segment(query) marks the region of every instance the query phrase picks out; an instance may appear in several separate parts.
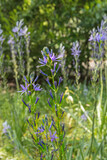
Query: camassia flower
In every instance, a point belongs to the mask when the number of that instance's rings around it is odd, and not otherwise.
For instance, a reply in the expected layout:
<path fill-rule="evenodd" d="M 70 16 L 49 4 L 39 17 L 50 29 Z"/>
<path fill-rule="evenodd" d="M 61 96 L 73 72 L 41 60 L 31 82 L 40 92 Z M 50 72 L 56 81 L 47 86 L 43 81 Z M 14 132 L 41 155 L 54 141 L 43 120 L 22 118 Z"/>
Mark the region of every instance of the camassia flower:
<path fill-rule="evenodd" d="M 41 91 L 42 89 L 42 87 L 41 89 L 39 84 L 34 85 L 36 84 L 33 84 L 33 87 L 35 91 Z"/>
<path fill-rule="evenodd" d="M 25 80 L 25 86 L 21 85 L 23 84 L 20 85 L 22 89 L 21 91 L 17 91 L 19 92 L 23 92 L 21 94 L 25 93 L 26 92 L 30 93 L 30 91 L 28 91 L 28 89 L 30 85 L 31 84 L 28 84 Z"/>
<path fill-rule="evenodd" d="M 42 52 L 41 50 L 43 57 L 43 59 L 39 58 L 39 63 L 42 65 L 39 67 L 47 65 L 49 61 L 50 62 L 54 62 L 61 61 L 62 57 L 63 59 L 63 54 L 59 54 L 58 56 L 55 55 L 52 50 L 50 52 L 49 50 L 46 46 L 43 50 Z"/>
<path fill-rule="evenodd" d="M 18 91 L 18 92 L 23 92 L 20 94 L 27 93 L 29 95 L 31 94 L 31 91 L 29 91 L 29 89 L 30 87 L 33 88 L 35 91 L 41 91 L 42 90 L 42 88 L 41 89 L 39 84 L 34 84 L 37 80 L 38 79 L 38 75 L 34 81 L 31 81 L 30 83 L 28 82 L 27 78 L 24 76 L 24 79 L 25 79 L 25 86 L 23 85 L 22 84 L 20 85 L 22 89 L 21 91 Z M 35 103 L 37 103 L 37 102 L 39 99 Z M 32 86 L 32 87 L 31 86 Z"/>
<path fill-rule="evenodd" d="M 91 31 L 91 34 L 89 40 L 90 41 L 98 42 L 103 41 L 107 40 L 106 39 L 106 36 L 103 31 L 100 30 L 100 32 L 94 29 Z"/>
<path fill-rule="evenodd" d="M 16 22 L 16 26 L 12 29 L 13 33 L 18 33 L 23 25 L 24 24 L 23 20 L 18 21 Z"/>
<path fill-rule="evenodd" d="M 39 63 L 42 65 L 40 66 L 45 66 L 47 64 L 47 60 L 45 56 L 44 55 L 43 59 L 39 58 Z"/>
<path fill-rule="evenodd" d="M 6 120 L 3 124 L 3 133 L 6 134 L 8 129 L 12 128 L 10 126 L 10 124 L 9 126 Z"/>
<path fill-rule="evenodd" d="M 31 105 L 25 103 L 25 102 L 22 98 L 22 101 L 24 104 L 25 105 L 28 107 L 30 113 L 31 111 Z"/>
<path fill-rule="evenodd" d="M 99 44 L 99 42 L 107 40 L 107 28 L 106 21 L 104 20 L 101 21 L 101 26 L 99 27 L 96 28 L 98 29 L 93 29 L 91 32 L 90 36 L 89 41 L 94 42 L 98 42 Z"/>
<path fill-rule="evenodd" d="M 55 141 L 58 137 L 55 136 L 56 132 L 56 130 L 52 135 L 51 130 L 49 130 L 50 134 L 51 142 Z"/>
<path fill-rule="evenodd" d="M 37 132 L 34 133 L 37 134 L 44 132 L 45 129 L 43 128 L 38 128 Z"/>
<path fill-rule="evenodd" d="M 75 76 L 77 88 L 79 89 L 79 85 L 80 73 L 79 74 L 80 70 L 79 59 L 81 51 L 80 48 L 79 42 L 77 41 L 75 42 L 74 42 L 72 47 L 71 50 L 72 51 L 71 56 L 72 54 L 74 58 L 73 61 L 74 66 L 75 70 Z"/>
<path fill-rule="evenodd" d="M 73 43 L 73 47 L 71 49 L 72 53 L 70 54 L 73 55 L 75 58 L 80 56 L 81 51 L 80 50 L 80 46 L 78 41 L 74 42 Z"/>

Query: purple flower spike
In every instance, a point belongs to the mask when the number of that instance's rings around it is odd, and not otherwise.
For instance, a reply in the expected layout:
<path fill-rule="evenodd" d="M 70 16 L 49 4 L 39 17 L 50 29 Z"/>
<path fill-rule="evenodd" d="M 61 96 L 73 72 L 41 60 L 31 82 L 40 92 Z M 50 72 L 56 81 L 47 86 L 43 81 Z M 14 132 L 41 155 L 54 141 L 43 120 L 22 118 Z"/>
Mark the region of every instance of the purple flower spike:
<path fill-rule="evenodd" d="M 49 129 L 50 130 L 53 124 L 53 121 L 52 121 L 50 126 Z"/>
<path fill-rule="evenodd" d="M 52 99 L 54 99 L 52 93 L 51 89 L 50 91 L 50 95 Z"/>
<path fill-rule="evenodd" d="M 49 54 L 49 50 L 47 46 L 45 49 L 45 52 Z"/>
<path fill-rule="evenodd" d="M 36 105 L 39 99 L 37 96 L 35 103 Z"/>
<path fill-rule="evenodd" d="M 40 72 L 40 73 L 46 76 L 47 76 L 49 75 L 45 74 L 41 69 Z"/>
<path fill-rule="evenodd" d="M 64 127 L 65 128 L 63 123 L 62 127 L 62 131 L 64 131 Z"/>
<path fill-rule="evenodd" d="M 42 152 L 40 159 L 40 160 L 44 160 L 42 159 L 45 157 Z"/>
<path fill-rule="evenodd" d="M 17 27 L 15 27 L 11 30 L 15 33 L 19 31 L 19 28 Z"/>
<path fill-rule="evenodd" d="M 63 95 L 63 92 L 60 96 L 60 103 L 61 103 Z"/>
<path fill-rule="evenodd" d="M 44 55 L 43 60 L 40 58 L 39 59 L 39 63 L 42 65 L 40 66 L 45 66 L 47 63 L 47 59 Z"/>
<path fill-rule="evenodd" d="M 57 106 L 55 103 L 55 107 L 56 115 L 58 118 L 58 113 Z"/>
<path fill-rule="evenodd" d="M 22 102 L 27 106 L 28 106 L 28 103 L 27 105 L 23 99 L 22 98 Z"/>
<path fill-rule="evenodd" d="M 45 57 L 47 59 L 46 53 L 43 51 L 41 51 L 41 52 L 43 56 L 43 59 Z"/>
<path fill-rule="evenodd" d="M 57 69 L 56 72 L 57 73 L 61 67 L 61 64 L 60 63 Z"/>
<path fill-rule="evenodd" d="M 0 26 L 0 34 L 4 33 L 3 32 L 3 31 Z"/>
<path fill-rule="evenodd" d="M 36 118 L 39 118 L 40 114 L 40 112 L 38 112 L 38 117 Z"/>
<path fill-rule="evenodd" d="M 55 103 L 55 111 L 57 111 L 57 107 Z"/>
<path fill-rule="evenodd" d="M 52 136 L 52 134 L 50 130 L 49 129 L 50 134 L 51 142 L 55 141 L 58 137 L 55 136 L 56 132 L 56 130 Z"/>
<path fill-rule="evenodd" d="M 47 127 L 48 125 L 48 119 L 46 114 L 45 116 L 45 120 Z"/>
<path fill-rule="evenodd" d="M 50 58 L 53 62 L 56 61 L 61 61 L 59 59 L 63 58 L 62 57 L 60 54 L 57 58 L 51 49 L 51 52 L 49 52 L 49 56 Z"/>
<path fill-rule="evenodd" d="M 25 75 L 24 78 L 27 84 L 28 83 L 29 83 Z"/>
<path fill-rule="evenodd" d="M 52 152 L 51 160 L 53 160 L 53 156 L 54 156 Z"/>
<path fill-rule="evenodd" d="M 35 115 L 35 119 L 36 119 L 36 115 L 37 115 L 37 119 L 39 119 L 40 113 L 39 111 L 38 113 L 36 112 L 33 114 Z"/>
<path fill-rule="evenodd" d="M 101 21 L 101 27 L 99 27 L 95 30 L 94 28 L 91 32 L 91 34 L 89 40 L 90 41 L 94 42 L 98 42 L 107 40 L 106 28 L 106 24 L 105 21 Z"/>
<path fill-rule="evenodd" d="M 25 87 L 22 85 L 20 85 L 22 89 L 22 91 L 18 91 L 18 92 L 22 92 L 22 94 L 28 91 L 29 83 L 28 85 L 25 81 Z M 29 93 L 30 93 L 30 92 L 29 91 Z"/>
<path fill-rule="evenodd" d="M 45 129 L 42 128 L 38 128 L 39 132 L 37 133 L 41 133 L 44 132 Z"/>
<path fill-rule="evenodd" d="M 26 119 L 29 125 L 30 125 L 30 123 L 28 119 Z"/>
<path fill-rule="evenodd" d="M 63 117 L 64 113 L 64 111 L 62 111 L 62 115 L 61 115 L 60 119 Z"/>
<path fill-rule="evenodd" d="M 58 87 L 63 80 L 63 78 L 61 76 L 59 79 Z"/>
<path fill-rule="evenodd" d="M 41 128 L 38 127 L 37 132 L 34 133 L 37 134 L 44 132 L 45 129 L 42 127 L 43 128 L 39 127 Z"/>
<path fill-rule="evenodd" d="M 39 76 L 37 76 L 33 82 L 34 83 L 37 81 Z"/>
<path fill-rule="evenodd" d="M 52 109 L 52 107 L 49 101 L 50 100 L 49 97 L 47 101 L 49 105 L 51 107 Z"/>
<path fill-rule="evenodd" d="M 64 55 L 63 54 L 59 54 L 61 55 L 58 55 L 57 59 L 56 57 L 57 61 L 61 61 L 58 59 L 62 59 Z"/>
<path fill-rule="evenodd" d="M 54 75 L 54 71 L 55 70 L 51 69 L 52 75 Z"/>
<path fill-rule="evenodd" d="M 42 140 L 41 143 L 45 145 L 45 144 Z"/>
<path fill-rule="evenodd" d="M 29 36 L 30 32 L 27 33 L 28 29 L 26 26 L 22 29 L 22 27 L 19 32 L 19 36 L 24 36 L 28 34 Z"/>
<path fill-rule="evenodd" d="M 49 81 L 49 79 L 48 76 L 46 80 L 49 85 L 50 87 L 51 85 Z"/>
<path fill-rule="evenodd" d="M 56 61 L 56 57 L 53 52 L 53 55 L 50 57 L 52 61 Z"/>
<path fill-rule="evenodd" d="M 42 126 L 41 124 L 42 129 L 46 130 L 45 129 L 43 125 Z"/>
<path fill-rule="evenodd" d="M 49 50 L 49 57 L 52 58 L 53 54 L 53 50 L 51 48 L 51 53 Z"/>
<path fill-rule="evenodd" d="M 41 143 L 42 142 L 37 143 L 44 149 L 44 148 Z"/>
<path fill-rule="evenodd" d="M 92 34 L 89 39 L 89 41 L 92 41 L 94 38 Z"/>
<path fill-rule="evenodd" d="M 10 45 L 15 43 L 15 42 L 12 36 L 11 35 L 9 40 L 8 41 L 9 46 Z"/>
<path fill-rule="evenodd" d="M 28 106 L 29 112 L 30 114 L 31 112 L 31 106 Z"/>
<path fill-rule="evenodd" d="M 28 103 L 27 105 L 23 99 L 22 98 L 22 102 L 28 107 L 30 114 L 31 112 L 31 105 L 30 107 Z"/>
<path fill-rule="evenodd" d="M 54 64 L 54 71 L 55 71 L 57 63 L 56 61 Z"/>
<path fill-rule="evenodd" d="M 71 53 L 75 58 L 80 56 L 81 51 L 80 50 L 79 42 L 77 41 L 73 43 L 73 47 L 71 49 L 72 53 Z"/>
<path fill-rule="evenodd" d="M 57 81 L 54 81 L 55 88 L 57 88 Z"/>
<path fill-rule="evenodd" d="M 26 119 L 29 125 L 34 129 L 33 125 L 30 123 L 28 119 Z"/>
<path fill-rule="evenodd" d="M 39 87 L 41 86 L 37 84 L 35 84 L 37 85 L 33 84 L 33 87 L 35 91 L 41 91 L 43 89 Z"/>

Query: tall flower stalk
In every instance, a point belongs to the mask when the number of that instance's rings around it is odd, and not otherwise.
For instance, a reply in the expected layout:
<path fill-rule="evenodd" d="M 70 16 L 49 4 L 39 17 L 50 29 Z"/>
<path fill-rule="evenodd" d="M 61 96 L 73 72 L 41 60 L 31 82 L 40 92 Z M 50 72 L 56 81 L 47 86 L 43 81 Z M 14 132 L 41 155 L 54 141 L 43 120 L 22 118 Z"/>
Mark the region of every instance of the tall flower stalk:
<path fill-rule="evenodd" d="M 74 59 L 73 63 L 75 70 L 75 79 L 77 88 L 79 91 L 79 83 L 80 75 L 80 71 L 79 58 L 81 51 L 80 50 L 80 46 L 78 41 L 74 42 L 73 41 L 73 45 L 71 49 L 72 53 L 70 54 L 73 55 Z"/>
<path fill-rule="evenodd" d="M 27 77 L 29 77 L 30 71 L 30 52 L 29 48 L 30 44 L 30 34 L 29 36 L 30 32 L 28 32 L 27 33 L 28 29 L 25 25 L 24 31 L 25 29 L 25 35 L 24 33 L 25 41 L 26 48 L 27 60 Z"/>
<path fill-rule="evenodd" d="M 24 22 L 23 24 L 23 20 L 21 20 L 16 22 L 16 26 L 12 29 L 12 36 L 10 36 L 10 38 L 8 42 L 10 44 L 13 60 L 15 68 L 14 70 L 16 78 L 15 77 L 17 86 L 19 89 L 18 81 L 22 79 L 22 78 L 25 73 L 25 60 L 27 61 L 27 67 L 26 65 L 27 71 L 27 75 L 29 75 L 30 71 L 29 52 L 30 53 L 29 49 L 30 35 L 29 37 L 30 32 L 28 32 L 28 29 L 25 25 L 23 28 Z M 27 55 L 25 59 L 25 55 L 25 51 L 26 49 L 26 53 Z"/>
<path fill-rule="evenodd" d="M 93 146 L 95 135 L 95 122 L 96 112 L 97 110 L 98 122 L 99 126 L 98 130 L 99 134 L 100 134 L 102 123 L 101 114 L 101 110 L 103 109 L 101 109 L 103 93 L 103 64 L 102 66 L 103 62 L 104 54 L 105 53 L 104 48 L 105 42 L 107 38 L 107 34 L 106 30 L 107 28 L 105 27 L 105 23 L 103 20 L 101 23 L 101 27 L 96 30 L 94 29 L 91 33 L 90 39 L 89 40 L 92 46 L 93 50 L 92 58 L 93 58 L 95 65 L 95 66 L 92 71 L 92 85 L 94 90 L 93 91 L 94 102 L 93 115 L 92 133 L 92 135 L 90 148 L 90 152 L 89 157 L 91 157 L 92 149 L 93 151 Z M 97 105 L 97 96 L 98 90 L 97 83 L 99 80 L 99 76 L 100 78 L 100 84 L 101 88 L 100 91 L 100 95 L 99 100 Z M 103 137 L 104 136 L 100 137 L 103 138 Z"/>
<path fill-rule="evenodd" d="M 50 52 L 48 48 L 44 48 L 43 52 L 42 50 L 43 59 L 39 59 L 39 62 L 44 69 L 45 66 L 45 70 L 47 70 L 50 74 L 42 72 L 42 74 L 46 76 L 46 80 L 50 89 L 50 97 L 47 101 L 51 110 L 55 115 L 55 119 L 56 130 L 57 128 L 56 132 L 58 139 L 57 150 L 58 148 L 59 154 L 59 159 L 62 160 L 64 158 L 66 160 L 65 149 L 64 143 L 64 139 L 63 139 L 65 134 L 64 127 L 62 123 L 63 116 L 64 112 L 63 112 L 61 104 L 62 103 L 63 95 L 64 97 L 63 92 L 60 96 L 60 98 L 58 95 L 60 84 L 62 81 L 63 80 L 61 76 L 57 82 L 56 80 L 56 76 L 58 72 L 61 67 L 61 65 L 62 59 L 64 55 L 61 53 L 57 56 L 54 54 L 52 50 Z M 51 101 L 50 99 L 51 97 Z"/>
<path fill-rule="evenodd" d="M 0 75 L 2 79 L 3 88 L 4 86 L 6 89 L 6 74 L 4 70 L 4 62 L 3 64 L 4 60 L 3 47 L 3 43 L 5 39 L 3 35 L 3 30 L 1 28 L 1 24 L 0 27 Z"/>
<path fill-rule="evenodd" d="M 67 74 L 65 64 L 66 66 L 66 59 L 65 48 L 62 44 L 61 42 L 59 49 L 59 54 L 62 54 L 63 57 L 61 61 L 61 69 L 64 80 L 63 79 L 64 87 L 65 87 L 67 83 Z"/>
<path fill-rule="evenodd" d="M 14 72 L 15 76 L 14 74 L 15 80 L 16 82 L 17 90 L 19 90 L 19 86 L 18 77 L 18 69 L 15 53 L 16 55 L 15 48 L 14 43 L 15 43 L 13 39 L 14 38 L 10 36 L 10 38 L 8 42 L 8 43 L 10 46 L 11 51 L 12 55 L 12 59 L 14 68 Z"/>
<path fill-rule="evenodd" d="M 18 65 L 19 67 L 18 66 L 19 71 L 18 75 L 19 73 L 19 79 L 22 78 L 23 74 L 24 76 L 25 69 L 23 65 L 23 43 L 22 32 L 23 32 L 22 28 L 23 24 L 23 20 L 20 21 L 18 21 L 17 20 L 16 25 L 12 30 L 14 36 L 13 36 L 15 44 L 14 43 L 16 50 L 17 54 L 17 58 L 19 61 L 18 60 Z"/>
<path fill-rule="evenodd" d="M 33 115 L 32 116 L 32 118 L 27 119 L 27 121 L 30 127 L 33 132 L 31 130 L 31 134 L 33 141 L 38 148 L 41 160 L 45 158 L 47 159 L 51 159 L 52 160 L 55 155 L 57 154 L 56 159 L 61 160 L 66 160 L 66 156 L 65 152 L 66 152 L 64 137 L 65 137 L 65 131 L 63 122 L 64 112 L 62 106 L 62 100 L 64 96 L 62 92 L 59 96 L 59 88 L 61 83 L 63 79 L 60 76 L 58 80 L 57 81 L 56 76 L 58 72 L 61 67 L 61 61 L 63 57 L 62 53 L 57 56 L 52 52 L 54 51 L 49 51 L 49 49 L 45 47 L 42 52 L 43 59 L 39 59 L 40 66 L 39 67 L 43 69 L 41 70 L 40 68 L 40 73 L 46 78 L 46 82 L 49 88 L 49 98 L 47 98 L 47 104 L 50 110 L 51 115 L 53 114 L 53 116 L 47 115 L 46 113 L 45 117 L 41 115 L 40 114 L 39 110 L 37 110 L 38 101 L 40 101 L 38 95 L 34 101 L 34 96 L 37 92 L 42 90 L 39 85 L 34 83 L 37 81 L 38 77 L 36 77 L 36 79 L 30 77 L 30 82 L 28 81 L 26 77 L 24 77 L 25 81 L 25 86 L 21 85 L 22 90 L 21 92 L 27 96 L 26 101 L 25 101 L 23 96 L 22 102 L 23 100 L 24 105 L 26 105 L 29 111 L 29 114 Z M 48 72 L 47 73 L 42 70 L 46 69 L 44 70 Z"/>

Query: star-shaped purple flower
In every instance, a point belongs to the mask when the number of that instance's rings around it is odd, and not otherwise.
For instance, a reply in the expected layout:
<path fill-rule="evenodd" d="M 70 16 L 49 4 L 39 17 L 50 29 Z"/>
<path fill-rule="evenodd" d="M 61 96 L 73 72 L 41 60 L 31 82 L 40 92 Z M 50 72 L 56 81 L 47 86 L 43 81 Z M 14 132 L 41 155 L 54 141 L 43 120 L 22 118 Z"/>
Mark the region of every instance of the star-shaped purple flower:
<path fill-rule="evenodd" d="M 43 59 L 39 58 L 39 63 L 42 65 L 40 66 L 45 66 L 47 64 L 47 60 L 45 56 L 43 56 Z"/>
<path fill-rule="evenodd" d="M 17 91 L 19 92 L 23 92 L 21 94 L 25 93 L 26 92 L 30 93 L 30 91 L 28 91 L 29 83 L 28 85 L 26 81 L 25 83 L 25 86 L 21 85 L 20 85 L 22 89 L 22 91 Z"/>
<path fill-rule="evenodd" d="M 52 134 L 50 130 L 49 129 L 50 134 L 51 142 L 55 141 L 58 137 L 55 136 L 56 132 L 56 130 L 53 134 L 52 136 Z"/>
<path fill-rule="evenodd" d="M 48 62 L 50 58 L 53 62 L 60 61 L 61 61 L 62 57 L 63 59 L 63 54 L 59 54 L 58 56 L 55 55 L 52 50 L 50 52 L 49 50 L 46 46 L 44 49 L 44 51 L 41 51 L 43 56 L 43 59 L 39 58 L 39 63 L 42 65 L 39 67 L 44 66 L 48 63 Z M 55 65 L 56 65 L 56 64 L 55 63 Z"/>
<path fill-rule="evenodd" d="M 39 84 L 34 85 L 36 84 L 33 84 L 33 87 L 35 91 L 41 91 L 42 89 L 42 87 L 41 89 Z"/>

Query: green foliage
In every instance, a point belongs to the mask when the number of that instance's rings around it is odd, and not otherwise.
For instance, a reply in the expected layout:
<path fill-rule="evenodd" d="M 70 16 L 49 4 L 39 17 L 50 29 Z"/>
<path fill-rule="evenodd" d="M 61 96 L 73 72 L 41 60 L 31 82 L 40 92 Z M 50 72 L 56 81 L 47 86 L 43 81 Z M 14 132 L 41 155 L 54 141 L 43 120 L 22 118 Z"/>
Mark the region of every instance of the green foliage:
<path fill-rule="evenodd" d="M 1 109 L 0 116 L 0 123 L 2 120 L 2 124 L 5 121 L 9 122 L 8 123 L 11 127 L 7 135 L 4 135 L 2 132 L 2 130 L 3 128 L 1 123 L 0 126 L 1 129 L 0 132 L 1 137 L 0 142 L 1 140 L 0 145 L 1 143 L 0 148 L 2 145 L 2 148 L 6 150 L 9 154 L 11 156 L 15 154 L 16 155 L 23 156 L 22 152 L 23 153 L 30 159 L 30 155 L 27 150 L 30 148 L 30 153 L 32 149 L 35 148 L 30 138 L 28 133 L 27 128 L 26 118 L 28 114 L 21 102 L 20 97 L 18 93 L 12 94 L 14 93 L 8 93 L 10 92 L 5 93 L 5 91 L 1 91 L 1 87 L 0 90 L 0 91 L 3 95 L 4 96 L 0 96 L 0 111 Z M 5 100 L 5 104 L 4 102 Z"/>
<path fill-rule="evenodd" d="M 67 150 L 67 155 L 66 155 L 68 160 L 74 159 L 74 160 L 78 159 L 79 160 L 88 160 L 88 153 L 91 141 L 90 136 L 91 138 L 92 113 L 93 115 L 93 94 L 92 96 L 93 89 L 89 84 L 87 87 L 85 83 L 80 85 L 80 89 L 78 95 L 76 94 L 74 86 L 69 85 L 66 89 L 65 94 L 63 101 L 62 106 L 65 106 L 66 110 L 65 110 L 67 114 L 65 115 L 64 122 L 66 126 L 66 135 L 65 135 L 67 143 L 67 148 L 69 148 L 69 150 Z M 1 135 L 2 128 L 2 124 L 6 119 L 11 126 L 14 134 L 14 137 L 11 138 L 14 140 L 14 143 L 10 143 L 12 142 L 7 137 L 2 135 L 0 139 L 1 140 L 0 147 L 0 152 L 1 150 L 4 154 L 6 150 L 8 154 L 8 156 L 12 156 L 13 152 L 15 157 L 16 157 L 16 155 L 18 160 L 21 158 L 18 158 L 22 155 L 22 151 L 28 158 L 28 154 L 32 155 L 33 159 L 36 159 L 35 155 L 37 155 L 36 149 L 33 145 L 29 136 L 28 131 L 28 127 L 26 122 L 25 119 L 29 115 L 22 104 L 20 97 L 17 93 L 10 93 L 2 91 L 1 90 L 0 99 L 0 129 L 1 127 L 0 133 Z M 100 112 L 101 116 L 101 125 L 99 124 L 97 112 L 96 113 L 95 134 L 95 136 L 93 148 L 93 160 L 100 160 L 101 156 L 106 159 L 106 135 L 106 122 L 106 112 L 107 108 L 106 96 L 106 92 L 105 87 L 103 91 L 103 96 L 101 108 Z M 39 96 L 41 97 L 39 103 L 38 101 L 38 106 L 37 106 L 41 113 L 41 116 L 49 112 L 47 105 L 48 105 L 46 101 L 47 94 L 44 92 Z M 82 120 L 81 117 L 84 113 L 87 113 L 88 111 L 88 116 L 86 121 Z M 97 92 L 99 93 L 96 100 L 99 102 L 100 90 L 100 85 L 98 84 L 99 91 Z M 24 158 L 26 157 L 22 156 L 22 160 L 26 159 Z M 80 101 L 80 103 L 78 103 L 78 102 L 78 97 Z M 14 148 L 15 147 L 18 149 L 14 150 Z M 4 140 L 4 144 L 3 146 L 3 142 Z M 25 149 L 23 152 L 23 148 Z M 71 96 L 72 98 L 68 97 Z M 5 148 L 4 153 L 3 151 Z M 2 144 L 2 149 L 1 147 Z"/>
<path fill-rule="evenodd" d="M 105 0 L 101 1 L 101 0 L 90 1 L 88 0 L 83 2 L 82 0 L 75 0 L 77 1 L 69 0 L 60 0 L 62 1 L 56 0 L 38 0 L 25 0 L 21 1 L 13 0 L 9 1 L 5 0 L 4 1 L 0 1 L 0 22 L 2 26 L 2 28 L 6 34 L 7 35 L 11 34 L 11 30 L 13 26 L 15 26 L 16 21 L 22 19 L 24 19 L 25 23 L 29 28 L 31 32 L 31 56 L 33 59 L 33 64 L 35 67 L 35 62 L 42 48 L 45 46 L 53 48 L 54 45 L 57 50 L 61 42 L 62 43 L 63 43 L 67 52 L 68 57 L 67 58 L 67 66 L 70 62 L 70 59 L 68 58 L 71 53 L 68 49 L 72 46 L 72 42 L 79 40 L 82 44 L 81 48 L 82 52 L 80 59 L 81 59 L 81 62 L 86 61 L 87 61 L 90 55 L 89 56 L 88 40 L 89 36 L 89 32 L 92 28 L 97 26 L 100 22 L 103 17 L 103 15 L 107 13 L 107 1 Z M 8 49 L 6 46 L 6 50 L 8 54 Z"/>

